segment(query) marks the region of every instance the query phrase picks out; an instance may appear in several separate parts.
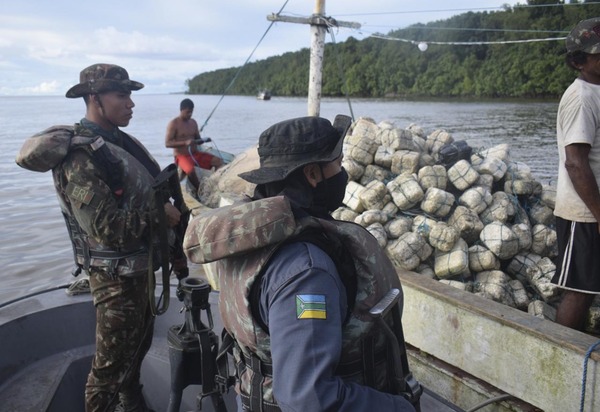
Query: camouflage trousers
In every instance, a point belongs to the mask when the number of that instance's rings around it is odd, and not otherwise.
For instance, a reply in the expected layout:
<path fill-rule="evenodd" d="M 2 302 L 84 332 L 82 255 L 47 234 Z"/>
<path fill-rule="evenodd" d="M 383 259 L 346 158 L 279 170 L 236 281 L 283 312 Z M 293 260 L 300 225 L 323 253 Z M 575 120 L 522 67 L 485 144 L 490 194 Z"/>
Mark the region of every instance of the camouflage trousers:
<path fill-rule="evenodd" d="M 112 411 L 120 399 L 135 399 L 140 396 L 140 370 L 143 359 L 151 345 L 153 333 L 154 319 L 149 308 L 147 276 L 142 276 L 133 278 L 123 277 L 114 278 L 102 271 L 90 269 L 90 287 L 96 311 L 96 351 L 86 385 L 85 396 L 86 412 L 95 412 Z M 119 398 L 115 395 L 119 389 Z"/>

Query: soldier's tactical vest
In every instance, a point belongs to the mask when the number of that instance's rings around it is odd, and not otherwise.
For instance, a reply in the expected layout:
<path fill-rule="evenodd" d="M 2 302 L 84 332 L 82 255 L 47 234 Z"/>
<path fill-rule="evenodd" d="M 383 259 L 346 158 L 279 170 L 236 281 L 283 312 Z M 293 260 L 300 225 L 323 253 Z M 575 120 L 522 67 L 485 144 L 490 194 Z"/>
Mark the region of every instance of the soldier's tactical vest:
<path fill-rule="evenodd" d="M 343 346 L 341 358 L 336 374 L 346 381 L 356 382 L 385 392 L 394 393 L 389 366 L 387 338 L 368 312 L 392 288 L 401 289 L 400 281 L 392 264 L 373 236 L 364 228 L 354 223 L 324 220 L 312 217 L 295 221 L 288 200 L 283 197 L 274 197 L 219 209 L 207 215 L 201 215 L 190 223 L 184 244 L 189 259 L 198 263 L 217 261 L 220 286 L 219 308 L 225 328 L 233 337 L 236 343 L 234 353 L 238 377 L 238 389 L 245 404 L 253 410 L 277 410 L 272 390 L 272 372 L 269 334 L 253 314 L 252 304 L 256 299 L 254 286 L 259 284 L 263 269 L 277 248 L 299 236 L 302 241 L 310 241 L 310 237 L 301 236 L 308 231 L 316 230 L 323 234 L 335 248 L 343 247 L 352 263 L 353 273 L 339 273 L 342 278 L 354 278 L 356 282 L 355 302 L 348 302 L 353 309 L 343 327 Z M 262 409 L 258 409 L 256 393 L 262 398 Z"/>
<path fill-rule="evenodd" d="M 91 267 L 100 268 L 114 275 L 127 276 L 147 275 L 150 258 L 148 245 L 142 243 L 122 245 L 118 247 L 106 245 L 84 232 L 73 215 L 73 209 L 81 206 L 86 200 L 86 191 L 67 183 L 62 166 L 63 162 L 73 151 L 82 150 L 88 153 L 100 176 L 109 186 L 121 209 L 128 210 L 148 210 L 148 221 L 153 220 L 151 210 L 154 206 L 153 177 L 146 167 L 132 155 L 121 147 L 106 141 L 77 124 L 73 126 L 54 126 L 28 139 L 24 144 L 17 158 L 17 163 L 26 169 L 42 172 L 52 170 L 53 178 L 61 209 L 66 222 L 73 248 L 77 270 L 87 270 Z M 151 157 L 137 140 L 128 136 L 154 163 Z M 96 203 L 102 199 L 91 199 Z"/>

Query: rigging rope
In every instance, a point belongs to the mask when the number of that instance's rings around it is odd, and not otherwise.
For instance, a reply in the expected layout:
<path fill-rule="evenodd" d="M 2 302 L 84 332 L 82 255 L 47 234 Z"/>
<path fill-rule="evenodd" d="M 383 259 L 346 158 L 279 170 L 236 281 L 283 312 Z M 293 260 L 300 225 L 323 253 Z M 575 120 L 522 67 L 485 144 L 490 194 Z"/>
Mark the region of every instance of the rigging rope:
<path fill-rule="evenodd" d="M 337 53 L 335 45 L 336 43 L 335 36 L 332 29 L 334 27 L 339 27 L 334 25 L 331 18 L 326 19 L 327 22 L 328 30 L 331 36 L 334 47 L 331 49 L 334 51 L 336 59 L 340 73 L 340 77 L 342 81 L 343 88 L 349 108 L 349 109 L 353 123 L 355 119 L 351 102 L 349 95 L 348 90 L 347 80 L 342 65 L 341 59 L 339 53 Z"/>
<path fill-rule="evenodd" d="M 398 38 L 393 37 L 375 33 L 370 35 L 370 37 L 386 40 L 397 41 L 409 43 L 417 45 L 423 43 L 427 44 L 444 45 L 478 45 L 501 44 L 531 43 L 534 42 L 557 41 L 561 41 L 566 39 L 566 37 L 556 37 L 546 38 L 532 39 L 516 40 L 494 41 L 485 41 L 463 42 L 451 42 L 429 41 L 424 40 L 418 41 L 408 39 Z"/>
<path fill-rule="evenodd" d="M 448 9 L 415 10 L 405 11 L 372 12 L 368 13 L 355 13 L 339 14 L 337 15 L 343 17 L 358 16 L 388 15 L 397 14 L 418 14 L 429 13 L 452 12 L 458 12 L 465 11 L 467 12 L 479 10 L 499 10 L 522 9 L 532 8 L 551 7 L 581 6 L 600 4 L 600 2 L 593 2 L 587 1 L 583 3 L 574 3 L 542 4 L 517 4 L 513 6 L 505 5 L 493 7 L 468 8 Z"/>
<path fill-rule="evenodd" d="M 202 126 L 201 125 L 200 131 L 202 132 L 208 122 L 225 96 L 228 90 L 232 87 L 236 80 L 239 75 L 243 69 L 248 63 L 251 58 L 275 22 L 276 21 L 272 21 L 269 25 L 257 44 L 252 51 L 242 66 L 238 70 L 225 90 L 215 106 L 210 113 Z M 278 16 L 283 10 L 289 1 L 290 0 L 286 0 L 285 2 L 277 14 Z"/>

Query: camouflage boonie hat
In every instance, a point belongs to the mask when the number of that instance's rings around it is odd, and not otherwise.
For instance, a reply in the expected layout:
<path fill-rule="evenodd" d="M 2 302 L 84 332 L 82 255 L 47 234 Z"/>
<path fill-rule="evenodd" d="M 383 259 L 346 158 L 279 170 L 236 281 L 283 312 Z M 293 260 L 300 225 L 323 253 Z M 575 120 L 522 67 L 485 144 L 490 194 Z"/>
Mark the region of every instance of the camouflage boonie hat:
<path fill-rule="evenodd" d="M 94 94 L 111 91 L 132 91 L 139 90 L 145 86 L 141 83 L 129 79 L 128 72 L 123 68 L 117 65 L 100 63 L 89 66 L 80 72 L 80 83 L 70 88 L 66 94 L 66 98 L 75 98 L 84 96 L 90 94 Z"/>
<path fill-rule="evenodd" d="M 351 118 L 344 115 L 337 115 L 332 126 L 328 119 L 317 117 L 301 117 L 280 122 L 270 127 L 261 134 L 259 138 L 258 152 L 260 161 L 260 168 L 247 172 L 238 175 L 249 183 L 262 184 L 284 180 L 287 176 L 295 170 L 310 163 L 329 162 L 338 158 L 342 153 L 343 140 L 351 124 Z"/>
<path fill-rule="evenodd" d="M 580 52 L 584 52 L 590 54 L 596 54 L 600 53 L 600 17 L 580 21 L 570 33 L 566 40 L 566 45 L 567 53 Z"/>

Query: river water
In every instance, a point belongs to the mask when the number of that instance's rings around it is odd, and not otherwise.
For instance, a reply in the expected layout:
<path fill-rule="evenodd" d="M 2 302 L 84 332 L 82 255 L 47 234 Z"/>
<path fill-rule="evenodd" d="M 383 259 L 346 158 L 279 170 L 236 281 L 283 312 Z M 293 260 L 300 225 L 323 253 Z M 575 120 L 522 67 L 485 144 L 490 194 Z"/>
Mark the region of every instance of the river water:
<path fill-rule="evenodd" d="M 58 97 L 0 97 L 0 303 L 55 286 L 71 283 L 72 251 L 53 189 L 51 173 L 37 173 L 22 169 L 15 164 L 15 156 L 26 138 L 52 125 L 75 123 L 85 114 L 83 100 Z M 332 120 L 337 113 L 350 114 L 350 106 L 355 117 L 369 117 L 378 122 L 387 120 L 399 127 L 406 127 L 413 123 L 423 128 L 427 134 L 437 129 L 445 129 L 457 140 L 466 140 L 474 149 L 487 148 L 505 142 L 511 146 L 511 158 L 528 164 L 541 183 L 556 185 L 557 153 L 555 138 L 555 121 L 557 102 L 502 102 L 428 101 L 352 100 L 351 105 L 344 99 L 325 99 L 321 105 L 321 116 Z M 260 101 L 253 97 L 227 96 L 219 103 L 221 96 L 189 96 L 196 103 L 195 117 L 200 126 L 204 125 L 208 115 L 219 104 L 202 131 L 203 137 L 211 137 L 219 150 L 238 153 L 257 143 L 258 135 L 270 125 L 284 119 L 307 115 L 306 98 L 273 98 L 269 101 Z M 133 94 L 136 105 L 133 119 L 125 131 L 140 139 L 163 167 L 172 162 L 171 151 L 164 147 L 164 135 L 168 121 L 179 113 L 179 103 L 184 96 Z"/>

